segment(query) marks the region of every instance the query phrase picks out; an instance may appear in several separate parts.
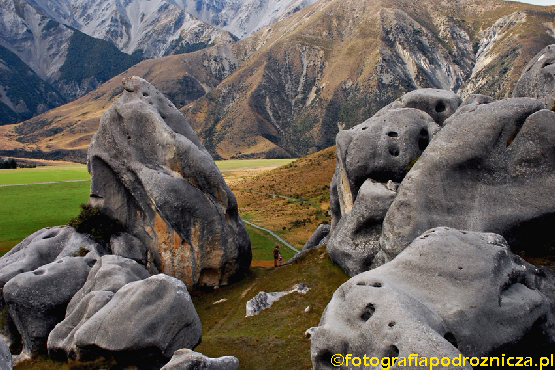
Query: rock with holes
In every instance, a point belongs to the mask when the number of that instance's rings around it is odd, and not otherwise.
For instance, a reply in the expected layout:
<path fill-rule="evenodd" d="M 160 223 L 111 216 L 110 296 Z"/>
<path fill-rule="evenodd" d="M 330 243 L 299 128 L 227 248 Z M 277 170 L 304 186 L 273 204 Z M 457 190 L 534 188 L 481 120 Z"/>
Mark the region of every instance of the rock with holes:
<path fill-rule="evenodd" d="M 525 67 L 513 91 L 513 97 L 530 97 L 538 99 L 544 103 L 549 109 L 554 105 L 555 99 L 555 43 L 546 47 L 533 57 Z"/>
<path fill-rule="evenodd" d="M 493 232 L 505 236 L 513 250 L 524 250 L 529 255 L 540 253 L 555 242 L 555 235 L 551 231 L 555 217 L 555 113 L 543 109 L 543 104 L 536 99 L 518 98 L 478 105 L 473 110 L 454 115 L 448 122 L 416 163 L 399 188 L 398 193 L 384 220 L 379 261 L 391 260 L 419 235 L 430 228 L 444 226 L 475 231 Z"/>
<path fill-rule="evenodd" d="M 0 288 L 4 286 L 9 280 L 19 274 L 37 269 L 42 266 L 61 258 L 86 254 L 88 258 L 97 259 L 105 253 L 104 249 L 93 241 L 89 236 L 78 233 L 71 227 L 55 227 L 42 229 L 34 233 L 13 248 L 0 259 Z"/>
<path fill-rule="evenodd" d="M 64 319 L 66 307 L 76 292 L 82 287 L 95 260 L 87 257 L 64 257 L 35 270 L 19 274 L 7 282 L 3 290 L 4 300 L 23 340 L 23 351 L 33 356 L 46 353 L 46 341 L 51 330 Z"/>
<path fill-rule="evenodd" d="M 109 302 L 116 292 L 128 283 L 146 279 L 150 276 L 146 269 L 133 260 L 114 255 L 108 255 L 102 257 L 92 268 L 83 287 L 73 296 L 67 307 L 64 320 L 58 324 L 50 333 L 48 337 L 48 352 L 51 357 L 62 361 L 68 358 L 77 359 L 76 334 L 87 321 Z"/>
<path fill-rule="evenodd" d="M 383 220 L 396 195 L 395 191 L 389 189 L 383 184 L 368 178 L 361 187 L 351 212 L 344 216 L 333 230 L 327 243 L 327 251 L 332 261 L 340 266 L 350 277 L 370 269 L 375 262 L 376 254 L 380 251 L 379 244 Z"/>
<path fill-rule="evenodd" d="M 378 111 L 375 116 L 382 116 L 392 109 L 407 108 L 414 108 L 428 113 L 434 120 L 438 124 L 442 126 L 445 120 L 451 116 L 458 109 L 462 102 L 462 100 L 455 92 L 439 89 L 426 88 L 412 91 L 402 96 L 400 100 L 395 101 Z"/>
<path fill-rule="evenodd" d="M 165 365 L 161 370 L 239 370 L 239 363 L 238 359 L 232 356 L 224 356 L 217 358 L 209 358 L 200 353 L 187 349 L 181 349 L 176 351 L 170 362 Z"/>
<path fill-rule="evenodd" d="M 238 213 L 237 203 L 210 155 L 202 145 L 186 120 L 173 104 L 149 83 L 138 77 L 131 77 L 123 80 L 124 93 L 103 115 L 98 131 L 93 138 L 88 153 L 88 167 L 92 177 L 90 203 L 123 223 L 128 233 L 139 240 L 148 250 L 149 260 L 147 265 L 152 272 L 160 271 L 183 280 L 189 286 L 217 286 L 224 285 L 240 276 L 249 267 L 251 260 L 250 240 Z"/>
<path fill-rule="evenodd" d="M 68 317 L 81 325 L 77 330 L 68 332 L 73 338 L 70 347 L 71 357 L 84 361 L 93 359 L 106 354 L 113 357 L 121 367 L 136 366 L 146 369 L 159 368 L 170 360 L 175 351 L 181 348 L 193 348 L 200 343 L 202 330 L 200 321 L 184 282 L 164 274 L 159 274 L 146 279 L 128 283 L 121 288 L 114 294 L 110 291 L 94 291 L 81 300 Z"/>
<path fill-rule="evenodd" d="M 362 258 L 358 266 L 367 265 L 368 258 L 362 255 L 368 251 L 368 245 L 375 243 L 381 231 L 381 223 L 398 182 L 401 182 L 414 163 L 422 154 L 440 127 L 426 112 L 412 108 L 390 109 L 381 115 L 375 116 L 349 130 L 340 131 L 336 136 L 337 154 L 336 171 L 332 181 L 330 198 L 332 218 L 331 233 L 327 246 L 330 251 L 336 250 L 334 262 L 346 270 L 360 272 L 360 267 L 348 266 L 352 261 Z M 367 186 L 366 196 L 360 198 L 360 204 L 353 215 L 346 220 L 342 220 L 353 211 L 361 193 L 361 188 L 366 181 L 370 181 Z M 378 204 L 380 208 L 366 214 L 367 209 Z M 372 229 L 367 231 L 361 229 L 365 224 Z M 341 219 L 341 226 L 344 230 L 338 230 Z M 354 250 L 360 245 L 363 250 Z M 371 250 L 370 255 L 376 255 Z"/>
<path fill-rule="evenodd" d="M 314 369 L 327 369 L 334 354 L 375 357 L 381 360 L 387 356 L 399 357 L 398 364 L 413 368 L 414 358 L 409 366 L 409 354 L 430 357 L 488 356 L 501 347 L 507 351 L 537 348 L 554 340 L 553 279 L 510 252 L 505 240 L 499 235 L 488 233 L 465 232 L 447 228 L 436 228 L 428 231 L 417 239 L 392 261 L 373 270 L 357 275 L 338 288 L 324 313 L 311 341 L 311 352 Z M 421 368 L 430 368 L 429 363 Z M 467 363 L 466 369 L 473 368 Z"/>

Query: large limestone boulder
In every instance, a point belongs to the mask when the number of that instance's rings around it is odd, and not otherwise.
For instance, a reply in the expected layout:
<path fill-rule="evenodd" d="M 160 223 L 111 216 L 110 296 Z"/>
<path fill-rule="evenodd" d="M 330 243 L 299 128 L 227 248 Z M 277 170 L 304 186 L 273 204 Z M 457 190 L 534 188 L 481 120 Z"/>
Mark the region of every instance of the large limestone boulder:
<path fill-rule="evenodd" d="M 232 356 L 224 356 L 217 358 L 210 358 L 200 353 L 187 349 L 181 349 L 176 351 L 170 362 L 165 365 L 161 370 L 239 370 L 239 363 L 238 359 Z"/>
<path fill-rule="evenodd" d="M 9 348 L 6 342 L 1 338 L 0 339 L 0 370 L 11 370 L 13 369 L 12 362 L 12 356 Z"/>
<path fill-rule="evenodd" d="M 108 255 L 101 258 L 92 268 L 83 287 L 74 295 L 67 307 L 65 319 L 57 325 L 50 333 L 48 339 L 48 352 L 51 357 L 61 360 L 69 358 L 76 359 L 79 355 L 76 345 L 76 333 L 87 321 L 111 300 L 115 293 L 128 283 L 146 279 L 151 276 L 146 269 L 133 260 L 113 255 Z"/>
<path fill-rule="evenodd" d="M 42 229 L 29 236 L 13 248 L 0 259 L 0 289 L 11 279 L 19 274 L 37 269 L 56 260 L 77 255 L 87 254 L 87 258 L 96 260 L 105 253 L 104 249 L 99 245 L 95 243 L 93 239 L 86 235 L 78 233 L 70 226 L 60 227 L 62 226 Z"/>
<path fill-rule="evenodd" d="M 555 235 L 551 231 L 555 216 L 555 113 L 542 109 L 545 105 L 536 99 L 519 98 L 476 105 L 473 109 L 455 114 L 446 124 L 411 170 L 398 189 L 398 193 L 384 220 L 381 247 L 377 257 L 383 262 L 393 259 L 398 254 L 416 237 L 430 228 L 444 226 L 475 231 L 493 232 L 505 236 L 513 250 L 523 250 L 530 254 L 536 249 L 548 246 L 555 241 Z"/>
<path fill-rule="evenodd" d="M 94 260 L 84 257 L 65 257 L 32 271 L 19 274 L 6 283 L 3 290 L 4 299 L 17 328 L 23 340 L 23 352 L 32 356 L 46 353 L 46 342 L 49 334 L 56 324 L 63 321 L 67 305 L 74 295 L 84 284 Z"/>
<path fill-rule="evenodd" d="M 164 274 L 159 274 L 146 279 L 128 283 L 114 293 L 108 290 L 93 291 L 85 296 L 68 315 L 65 321 L 53 330 L 49 339 L 49 351 L 57 358 L 64 351 L 68 357 L 80 360 L 90 360 L 105 354 L 112 355 L 121 366 L 139 366 L 146 369 L 159 368 L 170 360 L 175 351 L 181 348 L 193 348 L 200 343 L 202 330 L 200 321 L 193 305 L 185 284 L 181 281 Z"/>
<path fill-rule="evenodd" d="M 331 363 L 333 354 L 375 357 L 381 359 L 387 356 L 408 358 L 412 354 L 430 357 L 486 356 L 501 348 L 510 351 L 512 346 L 524 345 L 529 350 L 554 341 L 554 280 L 509 251 L 506 241 L 497 234 L 460 231 L 447 228 L 436 228 L 422 235 L 392 261 L 373 270 L 357 275 L 338 288 L 323 314 L 319 325 L 312 337 L 311 351 L 314 369 L 332 368 Z M 414 358 L 410 367 L 407 359 L 403 367 L 414 368 Z M 465 368 L 471 369 L 467 361 Z"/>
<path fill-rule="evenodd" d="M 330 207 L 332 218 L 330 238 L 327 242 L 327 249 L 333 261 L 350 274 L 356 274 L 369 268 L 377 252 L 375 244 L 379 241 L 382 221 L 395 195 L 396 189 L 413 164 L 422 154 L 440 127 L 429 114 L 414 108 L 390 109 L 373 117 L 349 130 L 340 131 L 336 137 L 337 153 L 336 170 L 330 188 Z"/>
<path fill-rule="evenodd" d="M 551 108 L 555 101 L 555 43 L 546 47 L 532 58 L 525 67 L 513 91 L 513 97 L 528 97 L 535 98 L 546 104 L 547 108 Z"/>
<path fill-rule="evenodd" d="M 201 285 L 216 286 L 226 284 L 243 273 L 251 263 L 250 240 L 238 213 L 236 199 L 225 183 L 216 165 L 185 119 L 172 103 L 150 84 L 141 78 L 134 77 L 123 80 L 124 93 L 103 115 L 98 131 L 92 139 L 88 154 L 88 165 L 92 178 L 90 204 L 101 207 L 104 212 L 121 221 L 129 233 L 139 240 L 147 247 L 151 262 L 151 271 L 160 271 L 183 280 L 188 286 Z"/>
<path fill-rule="evenodd" d="M 414 108 L 426 112 L 433 118 L 435 122 L 442 126 L 445 120 L 455 113 L 463 101 L 458 95 L 451 91 L 429 88 L 415 90 L 405 94 L 400 99 L 395 101 L 378 111 L 374 116 L 380 116 L 393 109 L 404 108 Z"/>
<path fill-rule="evenodd" d="M 331 234 L 327 244 L 327 251 L 331 259 L 337 264 L 351 277 L 368 270 L 376 263 L 376 254 L 380 251 L 379 242 L 382 229 L 382 222 L 397 193 L 381 183 L 368 178 L 360 189 L 352 210 L 340 220 Z"/>

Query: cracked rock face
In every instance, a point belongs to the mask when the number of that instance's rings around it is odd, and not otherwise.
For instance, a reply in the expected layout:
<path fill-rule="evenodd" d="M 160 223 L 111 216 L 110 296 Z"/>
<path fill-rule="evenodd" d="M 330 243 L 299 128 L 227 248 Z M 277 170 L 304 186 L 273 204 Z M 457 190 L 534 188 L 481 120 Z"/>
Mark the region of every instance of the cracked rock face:
<path fill-rule="evenodd" d="M 507 345 L 519 344 L 521 338 L 530 349 L 553 340 L 553 280 L 509 251 L 506 241 L 497 234 L 460 231 L 442 227 L 425 232 L 392 261 L 373 270 L 357 275 L 338 288 L 323 314 L 319 325 L 312 337 L 311 352 L 314 369 L 331 369 L 331 357 L 336 354 L 382 358 L 386 356 L 407 357 L 411 354 L 431 357 L 484 356 Z M 531 331 L 535 332 L 532 340 L 522 338 Z"/>
<path fill-rule="evenodd" d="M 252 259 L 248 235 L 238 214 L 236 199 L 227 186 L 214 162 L 185 119 L 170 101 L 145 80 L 136 77 L 123 80 L 125 92 L 103 115 L 99 130 L 93 138 L 88 153 L 88 164 L 92 179 L 90 204 L 101 207 L 105 213 L 120 220 L 126 226 L 127 232 L 147 247 L 150 272 L 159 271 L 183 280 L 189 287 L 198 285 L 217 286 L 226 284 L 243 273 L 249 266 Z"/>
<path fill-rule="evenodd" d="M 555 154 L 553 143 L 555 139 L 555 113 L 542 109 L 545 105 L 536 99 L 519 98 L 471 106 L 466 110 L 462 110 L 449 119 L 444 127 L 414 166 L 398 189 L 398 193 L 384 220 L 380 255 L 384 262 L 392 259 L 419 235 L 430 228 L 444 226 L 473 231 L 493 232 L 504 236 L 514 250 L 524 250 L 530 255 L 538 248 L 549 245 L 554 239 L 551 229 L 555 216 Z"/>
<path fill-rule="evenodd" d="M 555 101 L 555 43 L 546 47 L 533 57 L 525 67 L 513 91 L 513 97 L 530 97 L 538 99 L 545 103 L 547 108 L 551 108 Z"/>

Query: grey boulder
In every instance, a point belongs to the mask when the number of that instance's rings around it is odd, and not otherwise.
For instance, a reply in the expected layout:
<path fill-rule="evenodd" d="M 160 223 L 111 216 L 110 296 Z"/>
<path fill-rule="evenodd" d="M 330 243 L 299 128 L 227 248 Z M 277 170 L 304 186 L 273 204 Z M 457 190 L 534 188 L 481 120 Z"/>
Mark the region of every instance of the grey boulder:
<path fill-rule="evenodd" d="M 435 122 L 442 126 L 445 120 L 451 116 L 458 109 L 462 102 L 462 100 L 455 92 L 439 89 L 425 88 L 423 89 L 418 89 L 405 94 L 401 99 L 394 102 L 383 108 L 375 114 L 376 117 L 380 116 L 392 109 L 405 108 L 414 108 L 426 112 L 433 118 Z"/>
<path fill-rule="evenodd" d="M 380 250 L 379 241 L 382 229 L 382 222 L 397 193 L 387 188 L 384 184 L 368 179 L 364 183 L 360 189 L 352 210 L 340 220 L 327 241 L 327 251 L 332 261 L 339 266 L 351 277 L 368 270 L 376 264 L 380 264 L 384 261 L 375 261 L 376 256 Z"/>
<path fill-rule="evenodd" d="M 525 67 L 513 91 L 513 97 L 529 97 L 541 100 L 549 108 L 553 107 L 555 100 L 555 44 L 551 44 L 543 49 L 531 59 Z"/>
<path fill-rule="evenodd" d="M 138 77 L 123 79 L 124 94 L 103 114 L 98 132 L 92 138 L 88 153 L 88 167 L 91 174 L 91 187 L 90 204 L 101 208 L 103 212 L 121 221 L 127 232 L 139 240 L 146 246 L 151 256 L 152 271 L 156 270 L 183 280 L 189 286 L 220 286 L 240 277 L 248 268 L 252 258 L 249 237 L 239 216 L 236 199 L 228 187 L 209 153 L 202 145 L 187 121 L 174 105 L 148 82 Z"/>
<path fill-rule="evenodd" d="M 181 349 L 175 352 L 170 362 L 165 365 L 161 370 L 239 370 L 239 363 L 238 359 L 232 356 L 224 356 L 217 358 L 210 358 L 200 353 L 187 349 Z"/>
<path fill-rule="evenodd" d="M 147 248 L 140 240 L 133 236 L 127 233 L 121 233 L 112 236 L 110 240 L 110 249 L 114 255 L 120 256 L 134 260 L 139 263 L 143 265 L 147 265 L 147 256 L 148 252 Z"/>
<path fill-rule="evenodd" d="M 512 249 L 525 251 L 530 254 L 554 241 L 555 237 L 551 230 L 555 215 L 555 113 L 542 109 L 544 105 L 536 99 L 521 98 L 504 100 L 476 106 L 474 110 L 454 115 L 446 124 L 411 170 L 398 189 L 398 193 L 384 220 L 379 259 L 384 262 L 392 259 L 419 235 L 430 228 L 444 226 L 467 230 L 492 232 L 503 235 L 508 241 Z"/>
<path fill-rule="evenodd" d="M 428 231 L 417 239 L 392 261 L 373 270 L 357 275 L 338 288 L 323 314 L 319 326 L 312 335 L 311 352 L 314 369 L 328 369 L 334 354 L 375 357 L 391 356 L 408 358 L 410 354 L 429 357 L 486 356 L 501 348 L 505 349 L 522 344 L 532 348 L 553 342 L 553 280 L 509 251 L 506 241 L 497 234 L 460 231 L 447 228 L 436 228 Z M 536 335 L 524 337 L 533 330 Z M 466 368 L 471 369 L 467 361 Z"/>
<path fill-rule="evenodd" d="M 64 319 L 66 308 L 72 297 L 84 284 L 92 264 L 95 261 L 84 257 L 65 257 L 56 261 L 29 272 L 22 273 L 13 278 L 5 285 L 3 290 L 4 298 L 10 314 L 23 340 L 23 351 L 33 356 L 46 353 L 46 344 L 49 333 L 56 325 Z"/>
<path fill-rule="evenodd" d="M 42 229 L 34 233 L 13 248 L 0 259 L 0 288 L 4 286 L 7 282 L 18 274 L 34 270 L 42 266 L 61 258 L 87 253 L 87 258 L 96 260 L 106 252 L 88 236 L 83 234 L 77 233 L 72 227 L 66 226 L 64 227 L 55 227 Z"/>
<path fill-rule="evenodd" d="M 201 324 L 185 285 L 179 280 L 163 274 L 159 274 L 146 279 L 126 284 L 110 298 L 112 293 L 107 291 L 95 291 L 85 297 L 68 317 L 81 325 L 72 333 L 73 343 L 65 348 L 71 348 L 72 357 L 85 361 L 107 354 L 112 355 L 121 366 L 139 366 L 143 368 L 159 368 L 171 358 L 175 351 L 181 348 L 193 348 L 200 343 L 202 330 Z"/>
<path fill-rule="evenodd" d="M 128 283 L 145 279 L 151 276 L 146 269 L 133 260 L 114 255 L 105 255 L 92 268 L 83 287 L 74 295 L 67 307 L 65 319 L 57 325 L 50 333 L 48 339 L 48 352 L 50 357 L 60 360 L 77 359 L 78 355 L 75 336 L 79 329 L 95 314 L 110 301 L 116 292 Z"/>
<path fill-rule="evenodd" d="M 119 256 L 113 255 L 105 255 L 93 266 L 89 273 L 86 281 L 82 288 L 74 295 L 67 308 L 67 314 L 71 313 L 74 307 L 88 294 L 94 291 L 108 291 L 115 293 L 122 287 L 128 283 L 148 278 L 150 275 L 145 268 L 133 260 Z"/>

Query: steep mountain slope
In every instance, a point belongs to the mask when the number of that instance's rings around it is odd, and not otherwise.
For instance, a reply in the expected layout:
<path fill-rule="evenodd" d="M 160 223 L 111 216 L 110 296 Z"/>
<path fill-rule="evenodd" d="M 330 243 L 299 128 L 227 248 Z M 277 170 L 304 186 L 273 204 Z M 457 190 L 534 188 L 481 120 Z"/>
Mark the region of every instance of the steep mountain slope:
<path fill-rule="evenodd" d="M 299 156 L 332 145 L 339 125 L 348 128 L 363 121 L 379 109 L 405 92 L 418 88 L 433 87 L 469 93 L 486 93 L 499 98 L 508 96 L 526 61 L 544 46 L 553 42 L 553 21 L 555 9 L 498 1 L 461 0 L 452 2 L 429 0 L 414 3 L 404 0 L 358 1 L 323 0 L 243 42 L 266 44 L 242 65 L 235 74 L 206 96 L 182 110 L 212 152 L 222 157 Z"/>
<path fill-rule="evenodd" d="M 32 4 L 36 9 L 61 23 L 66 24 L 88 35 L 96 38 L 110 41 L 122 51 L 128 54 L 136 52 L 146 58 L 154 58 L 200 48 L 210 45 L 233 41 L 234 37 L 227 32 L 219 30 L 195 18 L 181 7 L 170 1 L 164 0 L 134 0 L 121 2 L 108 0 L 93 1 L 89 0 L 38 0 Z"/>
<path fill-rule="evenodd" d="M 424 0 L 414 4 L 408 0 L 322 0 L 263 30 L 236 43 L 180 56 L 163 58 L 155 62 L 158 69 L 173 68 L 175 63 L 184 64 L 181 77 L 187 74 L 198 82 L 183 83 L 178 75 L 172 84 L 171 72 L 164 79 L 164 86 L 159 85 L 144 62 L 125 74 L 137 74 L 151 81 L 180 106 L 208 93 L 181 109 L 214 156 L 225 158 L 300 156 L 332 145 L 339 127 L 348 128 L 363 121 L 379 109 L 408 91 L 422 87 L 434 87 L 454 90 L 463 95 L 471 93 L 485 93 L 499 98 L 508 97 L 526 62 L 543 47 L 554 42 L 555 7 L 537 7 L 525 4 L 494 0 L 484 3 L 477 0 Z M 5 147 L 43 150 L 84 149 L 101 113 L 86 113 L 91 117 L 86 128 L 81 127 L 83 107 L 71 104 L 20 125 L 28 130 L 10 127 L 3 129 Z M 91 107 L 107 107 L 109 99 L 117 94 L 121 75 L 101 90 L 102 94 L 91 94 L 79 103 Z M 46 135 L 43 131 L 55 126 L 64 129 L 55 135 Z M 181 89 L 185 92 L 180 99 L 175 93 Z"/>
<path fill-rule="evenodd" d="M 19 124 L 0 127 L 0 152 L 4 155 L 55 159 L 68 158 L 77 161 L 85 161 L 87 149 L 91 138 L 98 128 L 100 118 L 104 112 L 119 96 L 123 89 L 122 78 L 135 75 L 143 76 L 172 100 L 177 107 L 181 107 L 201 97 L 216 86 L 236 69 L 238 63 L 229 46 L 223 45 L 192 53 L 147 60 L 136 65 L 125 72 L 113 78 L 96 90 L 79 99 L 52 110 Z"/>
<path fill-rule="evenodd" d="M 181 7 L 194 16 L 213 26 L 230 32 L 241 39 L 251 35 L 255 32 L 280 20 L 316 2 L 318 0 L 207 0 L 203 1 L 189 0 L 168 0 Z"/>
<path fill-rule="evenodd" d="M 9 124 L 28 119 L 35 115 L 46 111 L 62 104 L 64 100 L 54 88 L 40 78 L 24 63 L 13 53 L 0 45 L 0 125 Z"/>
<path fill-rule="evenodd" d="M 121 52 L 109 42 L 93 38 L 47 17 L 34 7 L 26 3 L 1 0 L 2 11 L 0 15 L 0 45 L 15 57 L 4 58 L 4 65 L 13 71 L 21 67 L 20 62 L 26 64 L 39 79 L 30 78 L 17 86 L 11 85 L 11 89 L 26 91 L 44 90 L 44 86 L 51 85 L 50 89 L 54 95 L 41 100 L 37 97 L 33 98 L 33 104 L 44 107 L 36 110 L 28 108 L 31 114 L 18 117 L 25 119 L 78 97 L 94 89 L 111 77 L 125 70 L 141 60 Z M 76 77 L 71 70 L 81 69 Z M 8 95 L 15 93 L 7 91 Z"/>

